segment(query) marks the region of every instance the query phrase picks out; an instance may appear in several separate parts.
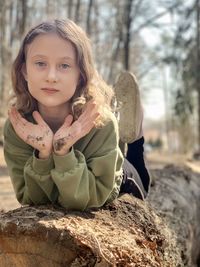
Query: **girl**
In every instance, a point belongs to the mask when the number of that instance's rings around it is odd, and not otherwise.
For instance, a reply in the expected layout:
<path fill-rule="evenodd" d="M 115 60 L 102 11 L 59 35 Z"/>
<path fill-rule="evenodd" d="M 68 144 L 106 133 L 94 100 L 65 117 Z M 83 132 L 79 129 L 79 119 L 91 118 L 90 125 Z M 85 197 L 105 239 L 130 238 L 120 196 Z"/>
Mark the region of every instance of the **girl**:
<path fill-rule="evenodd" d="M 13 64 L 12 77 L 15 101 L 8 113 L 9 117 L 4 126 L 4 153 L 9 172 L 18 201 L 23 204 L 39 204 L 56 203 L 68 209 L 84 210 L 93 207 L 99 207 L 116 198 L 120 192 L 130 191 L 130 184 L 122 169 L 123 157 L 118 145 L 118 125 L 115 117 L 111 111 L 110 104 L 113 96 L 111 88 L 102 80 L 95 69 L 91 53 L 90 43 L 84 31 L 72 21 L 54 20 L 49 22 L 42 23 L 30 30 L 24 39 L 18 54 Z M 140 177 L 135 190 L 131 184 L 131 193 L 140 192 L 139 197 L 144 198 Z"/>

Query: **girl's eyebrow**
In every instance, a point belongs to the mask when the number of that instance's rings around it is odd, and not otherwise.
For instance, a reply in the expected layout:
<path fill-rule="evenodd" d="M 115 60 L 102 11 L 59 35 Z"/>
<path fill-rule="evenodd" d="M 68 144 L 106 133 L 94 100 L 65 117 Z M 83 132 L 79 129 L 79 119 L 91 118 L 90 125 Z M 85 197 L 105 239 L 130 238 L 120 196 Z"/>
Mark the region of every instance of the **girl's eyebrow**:
<path fill-rule="evenodd" d="M 59 60 L 64 60 L 62 59 L 66 60 L 69 60 L 74 61 L 74 59 L 73 58 L 68 56 L 63 56 L 65 57 L 60 57 Z M 39 54 L 35 55 L 31 58 L 39 57 L 43 58 L 47 58 L 47 56 Z"/>
<path fill-rule="evenodd" d="M 59 58 L 61 59 L 74 60 L 72 57 L 67 56 L 63 57 Z"/>

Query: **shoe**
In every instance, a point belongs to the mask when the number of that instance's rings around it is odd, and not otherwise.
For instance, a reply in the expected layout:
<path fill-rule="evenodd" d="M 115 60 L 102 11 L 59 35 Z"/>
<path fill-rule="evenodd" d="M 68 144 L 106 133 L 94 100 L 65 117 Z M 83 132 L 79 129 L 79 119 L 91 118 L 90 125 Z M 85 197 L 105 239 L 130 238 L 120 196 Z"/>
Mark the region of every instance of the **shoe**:
<path fill-rule="evenodd" d="M 117 104 L 119 107 L 119 132 L 120 140 L 124 143 L 131 143 L 139 139 L 143 136 L 142 128 L 143 114 L 143 110 L 141 105 L 139 88 L 135 76 L 131 73 L 126 71 L 126 72 L 121 73 L 116 82 L 114 86 L 116 96 L 117 100 Z"/>

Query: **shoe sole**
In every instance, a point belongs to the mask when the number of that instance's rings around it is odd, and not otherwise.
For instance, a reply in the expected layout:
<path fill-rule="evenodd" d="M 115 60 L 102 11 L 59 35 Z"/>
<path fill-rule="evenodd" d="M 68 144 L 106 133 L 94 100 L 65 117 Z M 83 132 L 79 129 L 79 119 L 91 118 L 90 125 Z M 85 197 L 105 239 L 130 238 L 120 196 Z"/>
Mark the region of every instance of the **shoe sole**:
<path fill-rule="evenodd" d="M 140 94 L 138 85 L 136 79 L 134 75 L 128 72 L 123 72 L 119 77 L 115 85 L 114 85 L 117 102 L 120 103 L 120 107 L 119 112 L 120 116 L 119 121 L 119 135 L 122 142 L 126 143 L 130 143 L 134 141 L 137 137 L 139 132 L 139 130 L 137 126 L 141 123 L 139 122 L 140 102 Z"/>

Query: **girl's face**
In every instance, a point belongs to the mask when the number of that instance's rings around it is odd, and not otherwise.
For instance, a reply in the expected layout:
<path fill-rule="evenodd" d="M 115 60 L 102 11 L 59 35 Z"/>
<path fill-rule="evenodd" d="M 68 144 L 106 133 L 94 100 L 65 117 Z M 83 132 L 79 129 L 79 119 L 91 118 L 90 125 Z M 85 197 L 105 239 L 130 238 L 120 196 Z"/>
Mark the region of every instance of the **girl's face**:
<path fill-rule="evenodd" d="M 47 34 L 42 34 L 36 37 L 31 44 L 27 46 L 26 60 L 26 64 L 24 67 L 24 76 L 28 84 L 28 89 L 31 95 L 37 100 L 39 109 L 42 107 L 64 107 L 74 94 L 79 80 L 80 74 L 79 68 L 76 62 L 76 54 L 75 49 L 71 43 L 63 39 L 56 34 L 52 33 Z"/>

